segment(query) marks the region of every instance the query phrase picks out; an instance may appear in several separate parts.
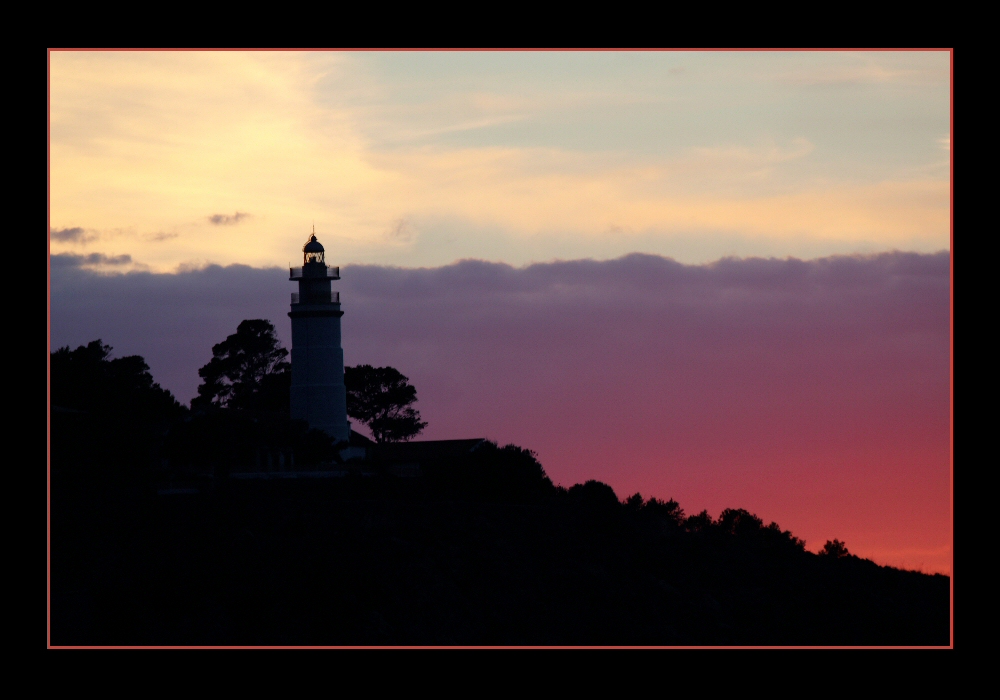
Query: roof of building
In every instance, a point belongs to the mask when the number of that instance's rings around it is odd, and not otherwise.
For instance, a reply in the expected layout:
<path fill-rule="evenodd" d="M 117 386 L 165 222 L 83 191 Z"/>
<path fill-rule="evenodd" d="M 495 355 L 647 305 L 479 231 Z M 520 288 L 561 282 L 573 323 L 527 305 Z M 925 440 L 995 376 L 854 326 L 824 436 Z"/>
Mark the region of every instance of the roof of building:
<path fill-rule="evenodd" d="M 362 434 L 352 429 L 350 432 L 349 443 L 352 446 L 356 446 L 367 447 L 376 445 L 376 443 Z"/>
<path fill-rule="evenodd" d="M 307 253 L 312 252 L 324 252 L 324 247 L 318 241 L 315 235 L 313 233 L 303 248 L 303 252 Z"/>
<path fill-rule="evenodd" d="M 411 463 L 425 463 L 469 454 L 486 441 L 484 437 L 473 439 L 421 441 L 376 444 L 369 447 L 370 460 L 374 461 L 394 464 Z"/>

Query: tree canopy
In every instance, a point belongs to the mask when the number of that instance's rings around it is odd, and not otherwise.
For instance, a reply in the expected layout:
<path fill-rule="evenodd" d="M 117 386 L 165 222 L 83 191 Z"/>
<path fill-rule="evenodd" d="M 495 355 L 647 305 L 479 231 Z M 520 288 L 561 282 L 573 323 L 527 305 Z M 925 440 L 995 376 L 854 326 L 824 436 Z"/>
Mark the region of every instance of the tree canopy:
<path fill-rule="evenodd" d="M 198 371 L 204 382 L 198 387 L 198 395 L 192 402 L 192 408 L 204 408 L 212 406 L 246 410 L 288 411 L 291 365 L 286 360 L 289 352 L 282 347 L 271 322 L 263 319 L 241 321 L 236 332 L 212 348 L 213 358 Z"/>
<path fill-rule="evenodd" d="M 103 488 L 131 488 L 142 484 L 148 475 L 147 468 L 159 460 L 165 432 L 184 418 L 187 412 L 171 393 L 154 382 L 148 365 L 140 355 L 111 358 L 112 348 L 98 339 L 72 350 L 67 346 L 50 353 L 50 453 L 52 469 L 59 474 L 60 485 L 67 488 L 69 483 L 99 485 Z"/>
<path fill-rule="evenodd" d="M 823 548 L 819 553 L 820 555 L 827 556 L 834 558 L 842 558 L 850 556 L 850 554 L 844 542 L 837 539 L 833 539 L 826 542 Z"/>
<path fill-rule="evenodd" d="M 165 420 L 175 417 L 182 409 L 172 394 L 154 382 L 149 366 L 141 356 L 135 355 L 111 359 L 112 348 L 99 339 L 71 350 L 67 345 L 50 354 L 50 371 L 51 405 L 60 409 L 107 414 L 120 414 L 135 419 Z"/>
<path fill-rule="evenodd" d="M 427 423 L 420 420 L 420 413 L 411 407 L 416 401 L 416 389 L 408 383 L 409 379 L 393 367 L 374 367 L 370 365 L 359 365 L 354 367 L 345 367 L 345 384 L 347 392 L 347 414 L 367 425 L 377 443 L 402 441 L 409 440 L 421 432 Z"/>

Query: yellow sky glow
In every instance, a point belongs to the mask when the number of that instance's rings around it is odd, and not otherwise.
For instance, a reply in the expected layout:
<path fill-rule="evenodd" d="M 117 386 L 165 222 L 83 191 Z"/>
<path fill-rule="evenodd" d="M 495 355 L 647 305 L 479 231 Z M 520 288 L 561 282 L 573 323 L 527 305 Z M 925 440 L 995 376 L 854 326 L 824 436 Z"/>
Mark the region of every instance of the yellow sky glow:
<path fill-rule="evenodd" d="M 209 52 L 52 52 L 51 57 L 51 228 L 81 227 L 88 233 L 73 240 L 51 240 L 51 253 L 130 254 L 138 265 L 169 272 L 181 265 L 219 264 L 282 265 L 295 255 L 313 221 L 327 246 L 339 247 L 339 262 L 380 262 L 382 255 L 408 247 L 440 219 L 503 230 L 513 240 L 555 233 L 589 239 L 642 235 L 727 235 L 769 239 L 806 238 L 932 251 L 948 248 L 949 198 L 945 151 L 938 147 L 941 163 L 903 179 L 877 182 L 794 182 L 782 169 L 813 157 L 813 144 L 804 135 L 781 143 L 725 144 L 687 149 L 674 157 L 623 159 L 608 151 L 582 152 L 553 147 L 454 146 L 444 143 L 387 149 L 374 147 L 361 128 L 370 111 L 352 108 L 348 100 L 332 106 L 316 98 L 319 78 L 351 70 L 351 57 L 340 54 Z M 505 100 L 477 94 L 475 103 L 485 110 L 510 110 Z M 210 215 L 248 213 L 238 224 L 212 225 Z M 445 249 L 439 264 L 451 262 Z"/>

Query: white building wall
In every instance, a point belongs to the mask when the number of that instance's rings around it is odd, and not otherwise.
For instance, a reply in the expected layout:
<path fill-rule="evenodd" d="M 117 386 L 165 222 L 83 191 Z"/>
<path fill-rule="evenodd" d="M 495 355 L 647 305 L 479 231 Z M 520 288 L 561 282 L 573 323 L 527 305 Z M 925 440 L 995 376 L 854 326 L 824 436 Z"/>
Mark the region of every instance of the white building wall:
<path fill-rule="evenodd" d="M 348 440 L 350 430 L 346 412 L 346 390 L 343 383 L 344 369 L 339 316 L 292 316 L 292 343 L 291 358 L 292 366 L 291 417 L 308 421 L 311 428 L 322 429 L 336 439 Z"/>

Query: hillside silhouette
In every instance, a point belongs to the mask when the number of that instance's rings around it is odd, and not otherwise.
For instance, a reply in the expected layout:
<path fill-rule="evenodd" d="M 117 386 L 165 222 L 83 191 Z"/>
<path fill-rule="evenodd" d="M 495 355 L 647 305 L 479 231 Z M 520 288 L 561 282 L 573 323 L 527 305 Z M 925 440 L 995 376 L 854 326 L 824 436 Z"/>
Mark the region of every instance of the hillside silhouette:
<path fill-rule="evenodd" d="M 142 357 L 111 359 L 110 348 L 97 340 L 76 350 L 60 349 L 51 355 L 51 644 L 58 645 L 943 645 L 949 644 L 950 578 L 881 566 L 850 554 L 846 544 L 833 539 L 820 554 L 809 553 L 793 534 L 742 509 L 686 514 L 679 503 L 634 495 L 621 500 L 611 487 L 595 480 L 565 488 L 554 486 L 530 449 L 487 442 L 471 453 L 445 456 L 420 466 L 420 477 L 401 477 L 386 469 L 344 462 L 330 441 L 271 407 L 240 411 L 210 406 L 192 412 L 155 384 Z M 337 478 L 232 479 L 231 470 L 272 452 L 293 447 L 299 465 L 335 465 L 344 475 Z"/>

